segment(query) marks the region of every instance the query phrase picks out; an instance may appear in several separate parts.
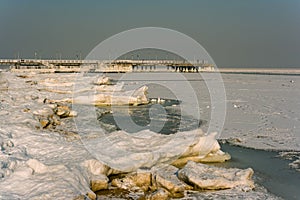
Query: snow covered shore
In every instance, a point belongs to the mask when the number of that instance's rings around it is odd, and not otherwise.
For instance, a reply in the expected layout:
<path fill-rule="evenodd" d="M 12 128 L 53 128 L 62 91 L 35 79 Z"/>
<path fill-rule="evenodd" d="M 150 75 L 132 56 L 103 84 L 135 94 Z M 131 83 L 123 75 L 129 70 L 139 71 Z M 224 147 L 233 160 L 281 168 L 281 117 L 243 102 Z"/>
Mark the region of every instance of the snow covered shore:
<path fill-rule="evenodd" d="M 94 158 L 82 143 L 76 129 L 74 122 L 69 114 L 56 118 L 59 122 L 51 125 L 55 127 L 42 128 L 40 121 L 34 117 L 34 112 L 39 110 L 47 104 L 47 100 L 71 98 L 72 94 L 57 92 L 51 89 L 75 91 L 71 83 L 77 78 L 71 74 L 30 74 L 20 75 L 8 73 L 1 73 L 0 87 L 1 91 L 0 129 L 1 143 L 1 164 L 0 197 L 4 199 L 20 198 L 24 199 L 68 199 L 78 197 L 82 195 L 87 195 L 91 198 L 97 198 L 92 190 L 97 190 L 101 188 L 107 188 L 106 184 L 111 184 L 115 187 L 125 187 L 120 182 L 120 176 L 115 181 L 107 180 L 108 175 L 121 173 L 101 165 L 94 170 L 99 163 L 93 162 Z M 153 171 L 142 174 L 144 178 L 150 173 L 152 177 L 155 175 L 151 191 L 147 198 L 154 199 L 160 195 L 166 197 L 182 197 L 187 195 L 184 191 L 193 187 L 201 187 L 201 176 L 191 185 L 191 181 L 194 175 L 189 170 L 193 167 L 199 169 L 212 170 L 196 164 L 189 164 L 190 169 L 180 173 L 182 181 L 171 175 L 180 170 L 173 166 L 168 166 L 165 172 L 170 171 L 170 176 L 166 173 L 162 173 L 158 170 L 154 170 L 153 166 L 159 163 L 149 163 L 145 166 Z M 248 170 L 241 173 L 242 178 L 227 178 L 228 184 L 224 188 L 234 188 L 227 190 L 227 194 L 254 199 L 265 197 L 275 198 L 262 189 L 255 191 L 250 190 L 255 186 L 251 181 L 252 171 Z M 203 149 L 197 147 L 201 140 L 189 141 L 187 136 L 187 149 L 182 148 L 180 155 L 184 158 L 190 156 L 198 157 L 198 159 L 206 158 L 207 155 L 223 155 L 218 146 L 215 139 L 204 136 L 215 144 L 206 149 L 202 156 Z M 227 139 L 241 138 L 239 144 L 248 146 L 252 144 L 249 136 L 244 137 L 235 132 L 231 135 L 226 136 L 230 123 L 235 123 L 235 118 L 225 124 L 226 132 L 220 136 Z M 58 84 L 48 84 L 45 91 L 40 89 L 41 83 L 47 78 L 57 79 Z M 297 149 L 297 143 L 289 138 L 281 136 L 284 143 L 294 145 L 289 147 Z M 237 188 L 235 183 L 229 182 L 235 180 L 243 181 L 247 187 Z M 263 143 L 258 148 L 264 147 L 266 141 L 271 142 L 262 136 L 257 143 Z M 119 132 L 112 134 L 112 138 L 119 138 L 120 134 L 124 139 L 127 135 Z M 133 175 L 127 177 L 130 183 L 137 178 Z M 244 105 L 235 99 L 233 103 L 238 107 Z M 155 143 L 168 137 L 160 137 L 152 141 Z M 240 96 L 229 88 L 230 94 Z M 219 180 L 220 173 L 211 181 Z M 236 81 L 229 79 L 225 79 L 225 86 L 227 81 Z M 216 198 L 218 198 L 218 193 L 212 193 Z M 162 154 L 158 161 L 167 155 Z M 169 157 L 178 157 L 178 155 L 168 155 Z M 220 197 L 226 194 L 226 191 L 221 193 Z M 183 133 L 181 140 L 188 133 Z M 126 171 L 134 173 L 135 169 Z M 53 116 L 59 113 L 48 113 Z M 139 185 L 133 182 L 132 187 Z M 202 189 L 213 189 L 210 186 Z M 120 138 L 119 144 L 124 145 Z M 143 164 L 136 167 L 144 168 Z M 232 126 L 230 131 L 237 126 Z M 150 150 L 144 149 L 146 153 Z M 252 106 L 251 101 L 248 106 Z M 208 184 L 204 182 L 202 186 Z M 197 196 L 197 192 L 192 194 Z M 296 116 L 295 120 L 300 119 Z M 47 91 L 49 89 L 55 92 Z M 271 137 L 280 137 L 275 135 Z M 166 169 L 162 167 L 158 169 Z"/>

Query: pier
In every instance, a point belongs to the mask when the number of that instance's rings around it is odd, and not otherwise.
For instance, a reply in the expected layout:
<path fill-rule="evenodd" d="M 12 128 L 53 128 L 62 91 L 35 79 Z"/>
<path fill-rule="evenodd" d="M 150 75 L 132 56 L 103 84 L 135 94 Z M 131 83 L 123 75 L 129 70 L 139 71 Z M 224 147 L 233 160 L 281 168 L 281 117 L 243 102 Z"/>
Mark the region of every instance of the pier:
<path fill-rule="evenodd" d="M 203 60 L 195 62 L 196 61 L 172 60 L 60 60 L 32 59 L 0 59 L 0 65 L 9 65 L 12 72 L 29 72 L 33 71 L 45 73 L 75 72 L 131 72 L 162 71 L 185 72 L 195 72 L 210 71 L 214 71 L 214 66 L 210 64 Z"/>

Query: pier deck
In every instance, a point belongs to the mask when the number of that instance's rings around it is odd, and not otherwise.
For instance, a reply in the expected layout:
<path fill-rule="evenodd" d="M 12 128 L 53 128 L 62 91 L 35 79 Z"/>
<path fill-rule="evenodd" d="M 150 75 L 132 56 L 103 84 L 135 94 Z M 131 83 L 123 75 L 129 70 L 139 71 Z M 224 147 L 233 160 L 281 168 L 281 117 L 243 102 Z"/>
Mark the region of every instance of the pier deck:
<path fill-rule="evenodd" d="M 214 66 L 204 61 L 198 62 L 187 61 L 181 60 L 56 60 L 34 59 L 0 59 L 0 65 L 9 65 L 12 72 L 13 71 L 35 71 L 37 70 L 47 72 L 78 72 L 82 71 L 101 72 L 121 72 L 144 71 L 158 71 L 163 70 L 161 69 L 177 72 L 177 71 L 184 72 L 214 71 Z"/>

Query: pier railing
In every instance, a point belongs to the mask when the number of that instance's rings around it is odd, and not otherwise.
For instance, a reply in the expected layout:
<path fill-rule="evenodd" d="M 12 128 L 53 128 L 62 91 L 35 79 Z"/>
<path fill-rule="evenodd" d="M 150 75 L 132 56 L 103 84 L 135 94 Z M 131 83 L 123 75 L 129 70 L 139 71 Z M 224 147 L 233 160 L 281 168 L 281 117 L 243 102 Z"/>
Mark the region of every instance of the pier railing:
<path fill-rule="evenodd" d="M 196 61 L 174 60 L 131 60 L 122 59 L 116 60 L 64 60 L 58 59 L 54 60 L 44 59 L 0 59 L 0 65 L 9 65 L 12 71 L 19 71 L 23 70 L 27 71 L 32 70 L 42 70 L 51 72 L 68 71 L 78 71 L 82 70 L 91 71 L 116 72 L 126 72 L 140 70 L 138 71 L 153 70 L 157 70 L 156 66 L 165 66 L 167 70 L 180 71 L 192 72 L 205 71 L 214 71 L 214 66 L 210 64 L 203 60 L 195 62 Z"/>

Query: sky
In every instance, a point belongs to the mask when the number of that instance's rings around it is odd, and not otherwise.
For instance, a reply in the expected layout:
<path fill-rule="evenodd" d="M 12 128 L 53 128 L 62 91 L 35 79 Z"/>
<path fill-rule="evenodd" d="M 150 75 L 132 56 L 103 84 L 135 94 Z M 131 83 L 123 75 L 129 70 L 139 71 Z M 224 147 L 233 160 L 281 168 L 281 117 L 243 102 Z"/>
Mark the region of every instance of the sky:
<path fill-rule="evenodd" d="M 103 0 L 99 1 L 93 0 L 53 0 L 49 1 L 31 0 L 0 0 L 0 58 L 13 58 L 18 55 L 23 58 L 34 58 L 35 56 L 43 58 L 56 58 L 60 55 L 67 59 L 75 59 L 80 52 L 84 58 L 97 44 L 115 34 L 129 29 L 141 27 L 162 27 L 172 29 L 183 33 L 193 38 L 204 47 L 214 60 L 218 67 L 300 67 L 300 0 L 185 0 L 153 0 L 149 1 L 135 0 Z"/>

